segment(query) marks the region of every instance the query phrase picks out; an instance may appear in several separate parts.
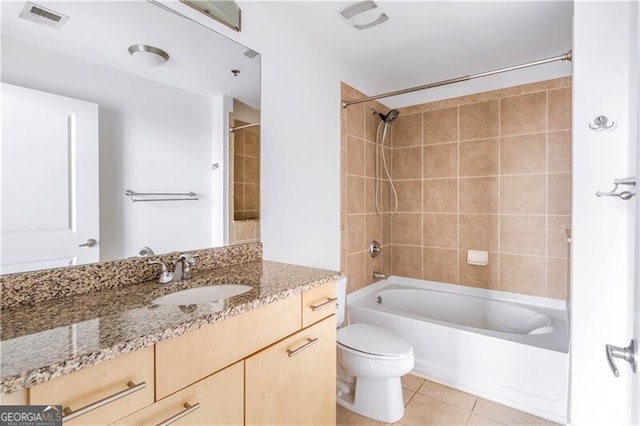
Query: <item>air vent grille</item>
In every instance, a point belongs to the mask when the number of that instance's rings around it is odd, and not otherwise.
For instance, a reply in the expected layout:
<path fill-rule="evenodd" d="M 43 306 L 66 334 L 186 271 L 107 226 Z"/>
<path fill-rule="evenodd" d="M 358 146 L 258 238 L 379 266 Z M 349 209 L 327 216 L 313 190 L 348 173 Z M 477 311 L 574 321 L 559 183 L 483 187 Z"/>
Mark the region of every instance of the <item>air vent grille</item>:
<path fill-rule="evenodd" d="M 34 23 L 59 30 L 65 23 L 69 19 L 68 16 L 58 13 L 54 11 L 27 1 L 19 16 L 21 18 Z"/>

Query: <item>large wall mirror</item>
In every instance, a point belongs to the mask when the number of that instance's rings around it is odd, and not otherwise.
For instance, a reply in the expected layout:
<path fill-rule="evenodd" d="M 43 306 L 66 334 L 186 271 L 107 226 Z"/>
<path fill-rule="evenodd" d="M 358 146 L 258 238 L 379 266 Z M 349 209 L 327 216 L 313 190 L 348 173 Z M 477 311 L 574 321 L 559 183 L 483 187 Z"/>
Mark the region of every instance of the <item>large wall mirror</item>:
<path fill-rule="evenodd" d="M 259 239 L 259 201 L 255 198 L 247 205 L 244 201 L 259 188 L 260 54 L 158 3 L 140 0 L 136 1 L 66 2 L 2 2 L 2 53 L 2 164 L 1 273 L 11 273 L 215 246 Z"/>

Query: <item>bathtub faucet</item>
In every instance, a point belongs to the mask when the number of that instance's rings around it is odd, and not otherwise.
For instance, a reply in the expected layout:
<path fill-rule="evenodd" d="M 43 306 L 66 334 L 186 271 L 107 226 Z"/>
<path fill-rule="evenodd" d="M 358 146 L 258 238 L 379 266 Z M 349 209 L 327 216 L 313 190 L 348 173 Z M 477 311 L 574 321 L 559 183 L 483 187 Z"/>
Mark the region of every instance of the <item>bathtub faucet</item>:
<path fill-rule="evenodd" d="M 388 278 L 387 274 L 382 273 L 378 272 L 373 272 L 373 279 L 388 279 Z"/>

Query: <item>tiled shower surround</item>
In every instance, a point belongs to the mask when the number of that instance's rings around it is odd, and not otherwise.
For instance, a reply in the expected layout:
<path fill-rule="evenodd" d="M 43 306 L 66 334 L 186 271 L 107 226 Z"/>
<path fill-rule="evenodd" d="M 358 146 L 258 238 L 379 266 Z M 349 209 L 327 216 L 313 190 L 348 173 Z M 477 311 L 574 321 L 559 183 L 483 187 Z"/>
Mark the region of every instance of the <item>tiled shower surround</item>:
<path fill-rule="evenodd" d="M 570 226 L 571 204 L 571 79 L 568 77 L 403 108 L 385 144 L 388 148 L 392 179 L 398 192 L 399 208 L 395 216 L 390 214 L 392 204 L 388 182 L 383 186 L 384 212 L 382 217 L 376 213 L 372 189 L 375 185 L 375 127 L 380 120 L 371 114 L 372 104 L 352 105 L 342 112 L 343 195 L 342 212 L 342 266 L 350 279 L 349 292 L 371 283 L 373 270 L 403 276 L 563 299 L 567 298 L 567 246 L 566 229 Z M 470 249 L 489 251 L 489 266 L 474 266 L 466 263 L 466 252 Z M 367 248 L 372 239 L 378 240 L 384 247 L 383 260 L 369 258 Z M 348 99 L 363 95 L 343 84 L 343 96 Z M 388 110 L 378 104 L 376 109 Z"/>

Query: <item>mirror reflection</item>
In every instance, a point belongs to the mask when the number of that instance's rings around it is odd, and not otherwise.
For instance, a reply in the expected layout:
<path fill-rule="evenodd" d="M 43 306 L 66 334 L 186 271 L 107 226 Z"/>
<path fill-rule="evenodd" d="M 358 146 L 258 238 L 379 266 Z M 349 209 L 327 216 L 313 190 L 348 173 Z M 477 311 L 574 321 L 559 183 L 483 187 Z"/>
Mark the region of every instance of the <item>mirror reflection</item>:
<path fill-rule="evenodd" d="M 259 184 L 260 54 L 174 12 L 150 2 L 55 2 L 2 2 L 2 234 L 1 273 L 9 273 L 200 248 L 259 239 Z M 257 125 L 230 132 L 230 127 Z"/>

